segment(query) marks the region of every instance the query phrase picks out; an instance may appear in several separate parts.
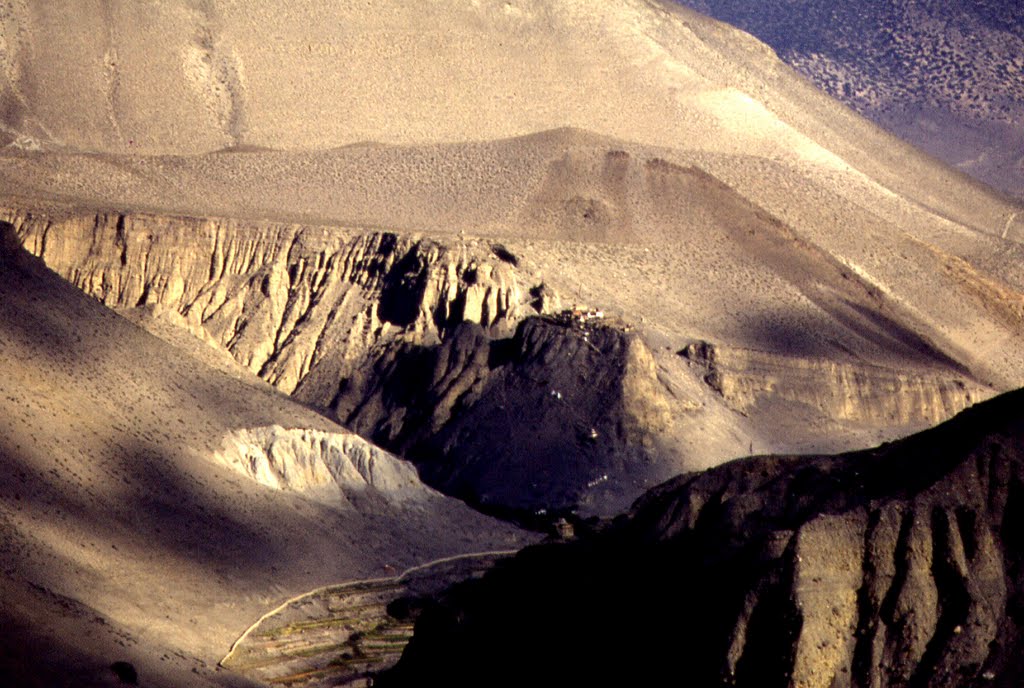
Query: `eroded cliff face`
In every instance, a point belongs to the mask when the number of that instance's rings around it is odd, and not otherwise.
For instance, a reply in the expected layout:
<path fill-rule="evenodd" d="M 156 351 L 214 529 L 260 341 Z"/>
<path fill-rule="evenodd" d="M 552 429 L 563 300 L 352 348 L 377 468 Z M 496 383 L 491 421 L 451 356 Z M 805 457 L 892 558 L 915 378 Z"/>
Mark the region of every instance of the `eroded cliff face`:
<path fill-rule="evenodd" d="M 993 392 L 937 351 L 875 363 L 871 356 L 830 352 L 802 357 L 755 351 L 723 342 L 666 341 L 665 312 L 655 302 L 647 308 L 602 302 L 617 316 L 576 321 L 561 311 L 574 287 L 573 273 L 544 279 L 541 265 L 570 246 L 519 245 L 516 256 L 500 244 L 463 238 L 436 239 L 378 231 L 137 214 L 3 211 L 25 247 L 71 283 L 165 338 L 181 342 L 171 331 L 188 331 L 252 373 L 303 402 L 331 414 L 384 447 L 414 461 L 431 484 L 479 503 L 533 510 L 582 506 L 608 514 L 620 509 L 653 484 L 681 470 L 703 468 L 753 451 L 844 450 L 937 423 Z M 529 320 L 541 313 L 570 319 L 559 322 Z"/>
<path fill-rule="evenodd" d="M 339 230 L 270 224 L 255 226 L 226 221 L 139 215 L 101 214 L 56 218 L 14 213 L 10 219 L 28 250 L 43 259 L 50 268 L 111 308 L 130 308 L 157 305 L 179 312 L 194 333 L 218 343 L 243 365 L 283 391 L 322 408 L 333 397 L 338 381 L 348 375 L 370 348 L 400 333 L 435 342 L 457 323 L 472 322 L 488 327 L 516 321 L 532 286 L 485 245 L 443 246 L 428 240 L 382 232 Z"/>
<path fill-rule="evenodd" d="M 373 495 L 398 503 L 442 498 L 438 493 L 423 485 L 412 465 L 380 449 L 356 435 L 348 433 L 332 433 L 308 429 L 288 429 L 278 426 L 239 429 L 226 436 L 214 459 L 267 487 L 304 493 L 328 502 L 350 504 L 352 500 Z"/>
<path fill-rule="evenodd" d="M 453 589 L 440 606 L 419 621 L 413 640 L 396 671 L 379 685 L 408 685 L 408 679 L 468 686 L 502 666 L 496 685 L 618 684 L 622 680 L 654 685 L 675 677 L 687 685 L 820 688 L 1018 686 L 1024 676 L 1021 625 L 1024 596 L 1020 520 L 1024 512 L 1024 392 L 1015 392 L 976 406 L 938 428 L 876 450 L 829 457 L 757 457 L 733 462 L 697 475 L 681 476 L 646 494 L 626 517 L 573 543 L 530 549 L 479 584 Z"/>
<path fill-rule="evenodd" d="M 730 407 L 744 413 L 754 411 L 760 405 L 780 402 L 801 405 L 823 413 L 831 418 L 847 422 L 931 426 L 949 418 L 973 403 L 992 396 L 991 389 L 975 382 L 966 375 L 950 375 L 948 371 L 897 369 L 868 363 L 774 354 L 747 349 L 716 346 L 705 341 L 687 344 L 679 353 L 713 390 L 720 394 Z"/>

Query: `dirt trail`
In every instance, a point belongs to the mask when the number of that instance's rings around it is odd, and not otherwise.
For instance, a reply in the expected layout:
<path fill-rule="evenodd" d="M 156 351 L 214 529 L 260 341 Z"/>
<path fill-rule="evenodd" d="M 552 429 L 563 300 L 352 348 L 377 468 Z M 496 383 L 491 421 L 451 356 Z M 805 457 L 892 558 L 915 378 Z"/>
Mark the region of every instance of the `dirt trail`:
<path fill-rule="evenodd" d="M 435 559 L 409 568 L 396 576 L 364 579 L 326 585 L 289 598 L 273 609 L 264 614 L 246 630 L 232 645 L 229 651 L 219 663 L 222 666 L 227 666 L 238 649 L 254 631 L 269 619 L 279 614 L 292 605 L 306 598 L 311 598 L 333 589 L 340 588 L 352 588 L 361 586 L 394 584 L 398 585 L 414 573 L 444 564 L 459 561 L 492 557 L 514 556 L 520 550 L 514 549 L 495 550 L 455 555 Z"/>

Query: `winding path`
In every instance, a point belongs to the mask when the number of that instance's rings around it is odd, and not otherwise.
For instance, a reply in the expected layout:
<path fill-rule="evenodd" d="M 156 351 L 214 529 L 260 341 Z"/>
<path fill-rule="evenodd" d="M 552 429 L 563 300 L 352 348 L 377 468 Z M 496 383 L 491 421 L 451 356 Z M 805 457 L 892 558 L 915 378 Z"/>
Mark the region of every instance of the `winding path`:
<path fill-rule="evenodd" d="M 265 621 L 281 612 L 291 605 L 305 598 L 316 595 L 331 589 L 355 585 L 391 583 L 398 584 L 413 573 L 439 565 L 455 561 L 479 558 L 511 556 L 519 552 L 520 548 L 508 550 L 495 550 L 455 555 L 444 557 L 426 562 L 407 569 L 397 576 L 362 579 L 326 585 L 289 598 L 273 609 L 265 613 L 255 622 L 247 628 L 241 636 L 235 640 L 227 654 L 220 660 L 219 665 L 226 668 L 228 663 L 240 645 Z"/>

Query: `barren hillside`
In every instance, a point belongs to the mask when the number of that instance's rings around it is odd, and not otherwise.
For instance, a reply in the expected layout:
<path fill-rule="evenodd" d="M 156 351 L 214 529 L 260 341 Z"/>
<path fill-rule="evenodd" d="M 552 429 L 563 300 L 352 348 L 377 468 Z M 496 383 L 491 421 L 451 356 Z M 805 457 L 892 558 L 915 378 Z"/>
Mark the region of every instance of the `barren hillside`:
<path fill-rule="evenodd" d="M 902 437 L 1024 383 L 1024 207 L 911 147 L 812 87 L 761 42 L 735 29 L 663 0 L 433 0 L 418 3 L 169 1 L 88 3 L 0 0 L 0 224 L 5 230 L 0 301 L 4 419 L 0 453 L 14 478 L 1 488 L 5 618 L 25 645 L 54 661 L 48 673 L 15 650 L 3 665 L 39 685 L 112 680 L 109 664 L 123 659 L 160 685 L 243 681 L 211 666 L 238 632 L 295 593 L 448 554 L 515 546 L 524 536 L 419 483 L 537 526 L 617 512 L 658 481 L 749 454 L 844 451 Z M 351 627 L 333 647 L 291 649 L 330 664 L 362 645 Z M 275 636 L 245 653 L 290 663 L 289 642 Z M 788 480 L 787 496 L 825 488 Z"/>
<path fill-rule="evenodd" d="M 966 3 L 926 2 L 905 3 L 897 2 L 852 3 L 838 7 L 831 3 L 737 2 L 730 0 L 688 0 L 682 3 L 751 32 L 773 47 L 780 57 L 826 92 L 927 151 L 992 186 L 1020 197 L 1024 192 L 1024 15 L 1017 3 L 989 0 Z"/>
<path fill-rule="evenodd" d="M 0 424 L 0 458 L 7 478 L 0 489 L 0 593 L 3 597 L 4 648 L 0 653 L 0 682 L 12 686 L 115 685 L 116 677 L 108 667 L 118 660 L 134 665 L 143 686 L 242 685 L 215 666 L 244 628 L 282 599 L 323 584 L 370 576 L 449 554 L 513 546 L 522 540 L 513 529 L 485 518 L 421 485 L 414 469 L 249 377 L 245 380 L 220 373 L 136 327 L 61 280 L 21 249 L 5 224 L 0 262 Z"/>
<path fill-rule="evenodd" d="M 982 212 L 959 206 L 957 221 L 900 197 L 861 176 L 844 186 L 831 176 L 804 176 L 776 161 L 646 146 L 567 129 L 494 142 L 421 146 L 353 146 L 325 153 L 242 152 L 193 157 L 123 158 L 116 169 L 109 157 L 57 154 L 40 157 L 66 178 L 92 180 L 89 199 L 62 198 L 59 183 L 40 190 L 38 200 L 10 199 L 8 215 L 28 248 L 60 274 L 111 307 L 165 312 L 269 382 L 399 451 L 437 462 L 435 436 L 470 400 L 429 385 L 365 406 L 404 367 L 391 364 L 402 346 L 421 347 L 421 361 L 462 322 L 479 323 L 488 331 L 479 347 L 508 338 L 524 319 L 578 306 L 602 310 L 623 330 L 634 330 L 650 360 L 650 393 L 667 417 L 644 432 L 642 462 L 593 460 L 594 443 L 583 439 L 567 455 L 569 484 L 527 500 L 532 509 L 593 502 L 594 481 L 615 483 L 619 498 L 595 508 L 606 513 L 622 507 L 645 487 L 676 471 L 705 467 L 752 451 L 841 450 L 896 436 L 941 421 L 974 401 L 1020 384 L 1024 374 L 1020 343 L 1024 280 L 1016 212 L 983 195 Z M 534 425 L 510 425 L 498 416 L 478 427 L 480 440 L 441 443 L 470 453 L 453 459 L 457 467 L 493 453 L 532 453 Z M 574 402 L 552 416 L 576 438 L 598 432 L 600 452 L 619 453 L 620 421 L 579 413 Z M 530 470 L 513 462 L 508 471 L 473 471 L 480 481 L 529 482 Z M 493 388 L 473 364 L 461 372 L 459 394 Z M 536 389 L 565 394 L 564 372 L 548 367 Z M 478 485 L 458 491 L 476 502 L 491 492 Z M 32 178 L 12 160 L 9 179 Z M 411 406 L 442 404 L 444 415 Z M 449 467 L 428 469 L 430 476 L 452 475 Z M 89 205 L 129 209 L 95 213 Z M 704 341 L 700 356 L 682 355 Z M 525 503 L 507 493 L 501 504 Z M 123 187 L 114 169 L 126 170 Z"/>

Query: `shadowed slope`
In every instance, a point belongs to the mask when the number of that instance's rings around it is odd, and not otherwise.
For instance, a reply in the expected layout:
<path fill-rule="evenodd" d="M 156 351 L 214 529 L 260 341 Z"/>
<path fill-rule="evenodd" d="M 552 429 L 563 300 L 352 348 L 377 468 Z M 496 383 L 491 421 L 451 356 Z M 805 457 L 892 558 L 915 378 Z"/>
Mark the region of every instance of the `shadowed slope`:
<path fill-rule="evenodd" d="M 380 479 L 373 488 L 353 482 L 331 500 L 307 500 L 294 484 L 287 490 L 272 491 L 215 463 L 213 456 L 229 432 L 275 424 L 342 435 L 345 431 L 274 391 L 213 371 L 131 324 L 62 281 L 22 250 L 5 226 L 0 261 L 0 408 L 0 460 L 8 477 L 0 487 L 0 540 L 5 648 L 0 673 L 6 685 L 107 685 L 114 679 L 107 666 L 120 659 L 135 665 L 145 686 L 232 684 L 214 665 L 237 635 L 273 601 L 318 585 L 377 573 L 384 564 L 404 566 L 447 554 L 514 545 L 519 537 L 511 530 L 421 487 L 418 498 L 409 501 L 407 490 L 393 499 Z M 382 469 L 386 459 L 376 457 L 376 471 Z"/>
<path fill-rule="evenodd" d="M 1024 496 L 1021 391 L 976 406 L 937 428 L 874 450 L 830 457 L 755 457 L 732 462 L 701 474 L 681 476 L 651 491 L 604 532 L 586 534 L 576 543 L 530 548 L 480 581 L 452 589 L 445 601 L 419 619 L 413 639 L 396 670 L 379 685 L 408 685 L 439 682 L 448 685 L 616 685 L 623 681 L 660 684 L 669 679 L 696 686 L 919 686 L 924 687 L 1017 686 L 1021 678 L 1022 544 L 1018 525 Z"/>

